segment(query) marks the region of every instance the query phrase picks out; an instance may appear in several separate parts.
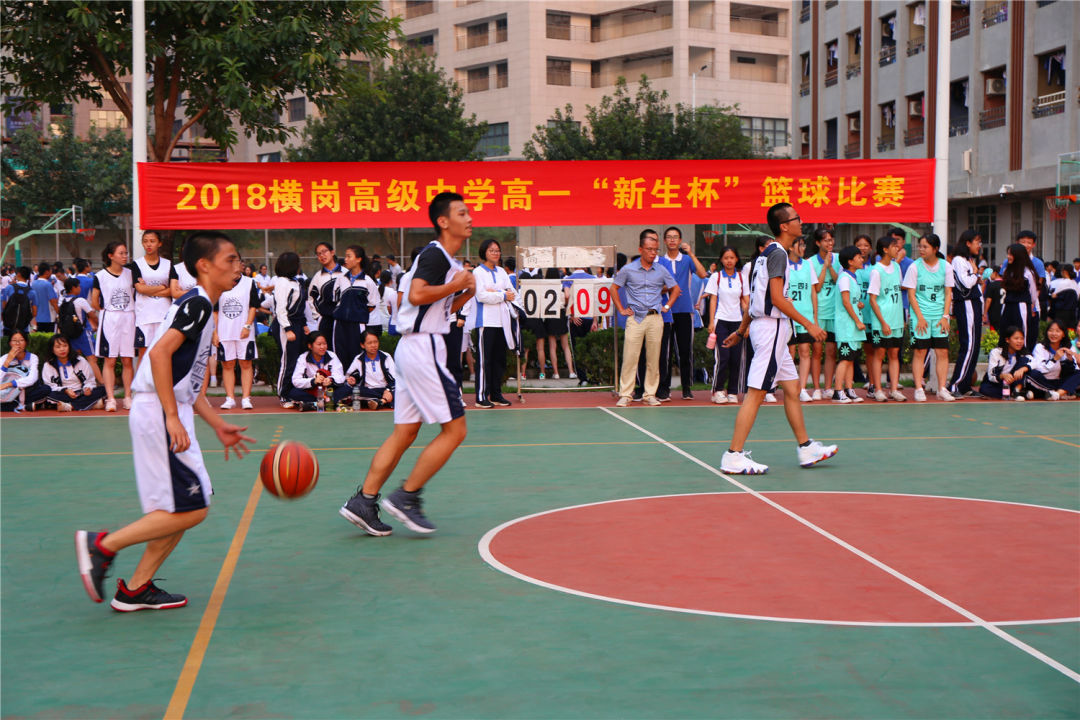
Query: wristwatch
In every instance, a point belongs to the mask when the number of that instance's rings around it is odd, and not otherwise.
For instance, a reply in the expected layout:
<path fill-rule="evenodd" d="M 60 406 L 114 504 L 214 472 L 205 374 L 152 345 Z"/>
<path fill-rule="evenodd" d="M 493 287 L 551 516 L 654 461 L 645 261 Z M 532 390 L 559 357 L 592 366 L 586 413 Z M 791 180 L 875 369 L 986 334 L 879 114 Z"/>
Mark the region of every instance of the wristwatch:
<path fill-rule="evenodd" d="M 666 304 L 662 306 L 663 313 L 664 312 L 669 312 L 670 310 L 670 306 Z"/>
<path fill-rule="evenodd" d="M 246 324 L 242 326 L 242 329 L 247 330 L 249 330 L 253 327 L 249 324 Z"/>

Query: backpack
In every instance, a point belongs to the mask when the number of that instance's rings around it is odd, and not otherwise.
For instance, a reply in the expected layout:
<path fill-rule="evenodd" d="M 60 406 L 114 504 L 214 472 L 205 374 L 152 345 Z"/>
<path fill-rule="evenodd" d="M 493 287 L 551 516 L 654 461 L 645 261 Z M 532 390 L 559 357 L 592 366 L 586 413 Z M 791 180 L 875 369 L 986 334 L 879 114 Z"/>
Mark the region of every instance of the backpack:
<path fill-rule="evenodd" d="M 83 322 L 79 320 L 77 311 L 75 305 L 74 298 L 69 298 L 62 301 L 58 309 L 58 314 L 57 327 L 60 334 L 69 340 L 73 340 L 81 336 L 84 332 L 84 326 Z"/>
<path fill-rule="evenodd" d="M 30 325 L 32 313 L 32 305 L 29 295 L 30 290 L 17 285 L 13 285 L 13 291 L 4 306 L 0 316 L 6 329 L 10 331 L 27 329 Z"/>

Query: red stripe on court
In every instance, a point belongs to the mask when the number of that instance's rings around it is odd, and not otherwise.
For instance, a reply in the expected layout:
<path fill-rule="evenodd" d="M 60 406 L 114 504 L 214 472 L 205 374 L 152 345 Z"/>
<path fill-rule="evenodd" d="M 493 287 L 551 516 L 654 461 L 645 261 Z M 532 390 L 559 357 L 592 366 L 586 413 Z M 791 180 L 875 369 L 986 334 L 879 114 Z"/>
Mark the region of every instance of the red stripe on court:
<path fill-rule="evenodd" d="M 676 497 L 647 498 L 567 509 L 526 519 L 507 526 L 491 539 L 490 550 L 495 559 L 519 574 L 563 588 L 622 601 L 706 612 L 837 622 L 898 623 L 968 622 L 965 618 L 751 496 L 740 492 Z M 992 622 L 1044 620 L 1080 616 L 1080 515 L 1051 509 L 958 499 L 890 495 L 827 493 L 775 493 L 772 499 L 941 595 Z"/>

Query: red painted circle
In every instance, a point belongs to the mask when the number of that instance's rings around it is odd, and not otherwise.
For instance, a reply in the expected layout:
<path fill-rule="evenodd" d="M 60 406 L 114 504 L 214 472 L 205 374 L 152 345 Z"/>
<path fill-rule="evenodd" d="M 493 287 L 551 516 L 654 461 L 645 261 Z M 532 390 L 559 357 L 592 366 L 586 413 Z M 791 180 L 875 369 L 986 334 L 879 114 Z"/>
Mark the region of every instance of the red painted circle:
<path fill-rule="evenodd" d="M 489 533 L 481 544 L 490 563 L 526 580 L 613 601 L 701 613 L 840 623 L 971 623 L 970 619 L 750 494 L 735 492 L 633 499 L 564 509 L 517 520 Z M 1050 508 L 957 498 L 879 494 L 790 492 L 762 493 L 785 508 L 942 597 L 989 622 L 1033 622 L 1080 617 L 1080 513 Z"/>

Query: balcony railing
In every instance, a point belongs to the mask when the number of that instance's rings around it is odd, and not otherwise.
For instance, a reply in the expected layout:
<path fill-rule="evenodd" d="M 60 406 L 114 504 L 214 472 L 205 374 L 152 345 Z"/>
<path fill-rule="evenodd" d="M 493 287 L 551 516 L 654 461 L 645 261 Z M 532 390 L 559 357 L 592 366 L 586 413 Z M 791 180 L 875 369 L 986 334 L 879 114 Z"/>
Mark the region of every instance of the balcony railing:
<path fill-rule="evenodd" d="M 800 23 L 804 23 L 810 21 L 811 11 L 810 7 L 811 6 L 807 5 L 801 8 L 800 13 L 799 19 Z"/>
<path fill-rule="evenodd" d="M 730 26 L 731 32 L 776 37 L 783 37 L 787 35 L 786 22 L 731 15 L 730 20 Z"/>
<path fill-rule="evenodd" d="M 826 148 L 823 153 L 823 159 L 837 159 L 837 150 L 834 146 L 833 148 Z"/>
<path fill-rule="evenodd" d="M 850 79 L 859 76 L 861 73 L 861 64 L 858 60 L 857 62 L 848 63 L 846 67 L 846 79 Z"/>
<path fill-rule="evenodd" d="M 895 63 L 896 59 L 896 47 L 894 43 L 893 45 L 886 45 L 881 48 L 879 52 L 879 65 L 884 66 Z"/>
<path fill-rule="evenodd" d="M 857 141 L 845 145 L 844 155 L 845 159 L 851 159 L 859 157 L 861 150 L 861 143 Z"/>
<path fill-rule="evenodd" d="M 660 15 L 648 20 L 639 21 L 629 24 L 614 21 L 617 16 L 605 16 L 613 19 L 608 23 L 592 29 L 591 34 L 591 42 L 598 42 L 668 29 L 672 29 L 672 15 Z"/>
<path fill-rule="evenodd" d="M 966 15 L 955 19 L 951 23 L 951 39 L 955 40 L 970 34 L 970 16 Z"/>
<path fill-rule="evenodd" d="M 485 76 L 479 77 L 469 78 L 467 82 L 467 92 L 471 93 L 487 91 L 490 86 L 490 78 L 486 74 Z"/>
<path fill-rule="evenodd" d="M 981 131 L 1004 126 L 1006 123 L 1006 108 L 1002 106 L 981 111 L 980 112 L 979 124 Z"/>
<path fill-rule="evenodd" d="M 909 39 L 907 45 L 907 54 L 909 57 L 917 54 L 925 49 L 925 38 L 923 37 Z"/>
<path fill-rule="evenodd" d="M 593 86 L 591 73 L 582 71 L 549 70 L 547 72 L 547 85 L 582 87 L 591 87 Z"/>
<path fill-rule="evenodd" d="M 406 2 L 405 11 L 405 18 L 410 19 L 434 13 L 435 9 L 433 0 L 426 0 L 428 1 Z"/>
<path fill-rule="evenodd" d="M 987 6 L 983 11 L 982 22 L 982 27 L 986 28 L 1008 21 L 1008 15 L 1007 2 L 999 2 Z"/>
<path fill-rule="evenodd" d="M 459 32 L 456 36 L 456 50 L 459 51 L 478 47 L 482 47 L 507 41 L 507 33 L 506 28 L 499 28 L 498 30 L 492 29 L 487 32 L 481 33 L 475 33 Z"/>
<path fill-rule="evenodd" d="M 1038 118 L 1065 112 L 1066 91 L 1059 92 L 1045 95 L 1035 98 L 1033 106 L 1033 117 Z"/>
<path fill-rule="evenodd" d="M 583 42 L 591 42 L 591 28 L 583 26 L 574 26 L 554 25 L 548 24 L 546 30 L 546 37 L 550 39 L 571 40 Z"/>
<path fill-rule="evenodd" d="M 834 67 L 825 71 L 825 86 L 828 87 L 836 85 L 838 82 L 838 67 Z"/>
<path fill-rule="evenodd" d="M 826 10 L 827 9 L 837 6 L 839 4 L 839 0 L 825 0 L 824 6 Z"/>
<path fill-rule="evenodd" d="M 969 132 L 969 117 L 965 117 L 954 120 L 950 120 L 949 127 L 949 137 L 955 137 L 965 135 Z"/>
<path fill-rule="evenodd" d="M 698 29 L 713 30 L 715 21 L 713 12 L 692 12 L 689 17 L 688 24 L 689 28 Z"/>
<path fill-rule="evenodd" d="M 877 148 L 877 152 L 885 152 L 895 150 L 895 134 L 890 136 L 878 137 Z"/>
<path fill-rule="evenodd" d="M 810 94 L 810 84 L 809 80 L 803 80 L 800 84 L 800 88 L 799 93 L 800 97 L 804 97 Z"/>
<path fill-rule="evenodd" d="M 923 144 L 925 136 L 923 128 L 916 128 L 912 129 L 908 129 L 904 131 L 904 143 L 906 147 Z"/>

